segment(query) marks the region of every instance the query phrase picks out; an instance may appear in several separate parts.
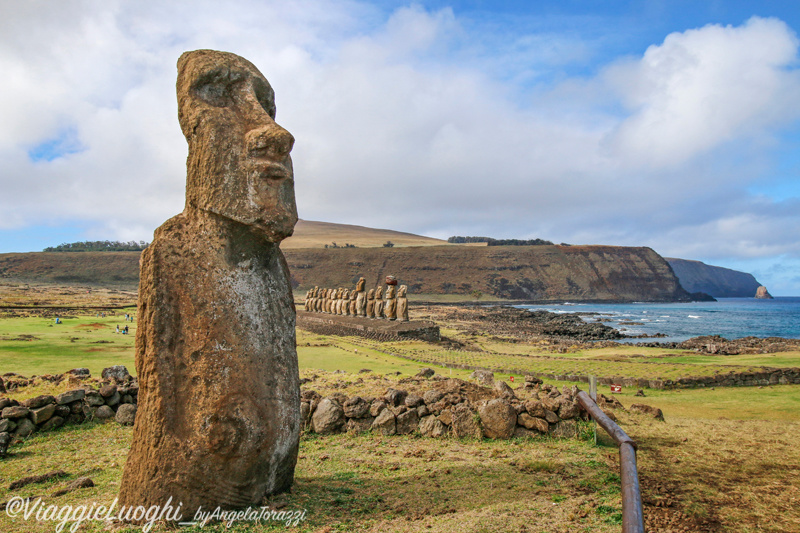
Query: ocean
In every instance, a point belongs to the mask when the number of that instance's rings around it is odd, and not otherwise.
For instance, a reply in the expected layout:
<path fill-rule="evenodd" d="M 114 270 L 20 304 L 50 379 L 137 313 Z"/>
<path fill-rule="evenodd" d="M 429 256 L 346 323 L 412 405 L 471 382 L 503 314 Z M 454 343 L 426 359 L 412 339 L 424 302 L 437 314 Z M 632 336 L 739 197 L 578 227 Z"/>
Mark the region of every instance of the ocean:
<path fill-rule="evenodd" d="M 777 297 L 771 300 L 759 300 L 752 298 L 722 298 L 715 302 L 673 303 L 589 304 L 577 304 L 569 303 L 546 305 L 522 305 L 518 307 L 534 310 L 540 309 L 558 313 L 595 312 L 603 316 L 586 316 L 583 320 L 592 321 L 601 318 L 603 323 L 619 330 L 626 335 L 634 335 L 663 333 L 668 337 L 651 339 L 658 342 L 680 342 L 693 337 L 704 335 L 719 335 L 728 339 L 732 339 L 750 336 L 769 337 L 800 338 L 800 297 Z M 632 339 L 633 343 L 649 339 Z"/>

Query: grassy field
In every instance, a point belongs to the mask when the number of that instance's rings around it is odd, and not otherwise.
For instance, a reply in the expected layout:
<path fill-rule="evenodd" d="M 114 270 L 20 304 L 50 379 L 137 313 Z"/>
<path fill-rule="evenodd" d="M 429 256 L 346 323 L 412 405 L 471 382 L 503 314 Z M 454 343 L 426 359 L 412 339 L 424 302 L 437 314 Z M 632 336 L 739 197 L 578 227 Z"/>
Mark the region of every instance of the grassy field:
<path fill-rule="evenodd" d="M 587 440 L 527 439 L 504 441 L 385 437 L 371 434 L 324 437 L 303 435 L 293 491 L 268 503 L 280 509 L 307 509 L 306 519 L 294 530 L 308 532 L 360 531 L 619 532 L 620 504 L 617 451 L 602 434 L 599 447 Z M 635 390 L 626 389 L 616 397 L 626 406 L 642 402 L 664 410 L 664 423 L 618 410 L 621 426 L 639 443 L 638 460 L 648 531 L 800 532 L 800 385 L 781 386 L 657 391 L 646 389 L 644 398 L 634 396 Z M 556 373 L 584 370 L 606 375 L 680 376 L 763 366 L 800 366 L 800 353 L 729 356 L 708 356 L 678 351 L 624 346 L 590 349 L 578 344 L 568 353 L 553 354 L 550 342 L 538 340 L 515 341 L 463 331 L 453 324 L 443 324 L 446 337 L 465 346 L 461 351 L 419 342 L 378 343 L 359 338 L 322 336 L 299 330 L 297 338 L 301 376 L 312 381 L 304 386 L 325 395 L 342 392 L 348 395 L 379 396 L 389 387 L 404 388 L 396 381 L 430 365 L 438 374 L 466 379 L 471 371 L 438 366 L 441 361 L 498 361 Z M 16 496 L 46 496 L 80 476 L 91 476 L 96 486 L 46 500 L 54 505 L 110 504 L 116 495 L 132 429 L 112 424 L 87 423 L 33 436 L 12 449 L 13 455 L 0 460 L 0 503 Z M 116 311 L 116 316 L 77 313 L 56 326 L 51 316 L 0 317 L 0 374 L 13 371 L 27 376 L 61 372 L 77 366 L 89 367 L 95 377 L 105 365 L 124 364 L 133 372 L 133 337 L 114 333 L 125 311 Z M 0 512 L 0 532 L 54 531 L 55 524 L 11 518 Z M 19 399 L 60 392 L 75 386 L 40 382 L 5 395 Z M 67 471 L 67 478 L 10 491 L 11 481 L 59 469 Z M 219 523 L 201 531 L 250 531 L 250 524 L 238 523 L 229 529 Z M 520 373 L 502 374 L 495 376 L 518 388 Z M 264 523 L 258 530 L 283 531 L 284 524 Z M 105 524 L 85 524 L 80 531 L 105 531 Z M 390 353 L 425 360 L 417 363 Z M 559 386 L 569 383 L 544 380 Z"/>

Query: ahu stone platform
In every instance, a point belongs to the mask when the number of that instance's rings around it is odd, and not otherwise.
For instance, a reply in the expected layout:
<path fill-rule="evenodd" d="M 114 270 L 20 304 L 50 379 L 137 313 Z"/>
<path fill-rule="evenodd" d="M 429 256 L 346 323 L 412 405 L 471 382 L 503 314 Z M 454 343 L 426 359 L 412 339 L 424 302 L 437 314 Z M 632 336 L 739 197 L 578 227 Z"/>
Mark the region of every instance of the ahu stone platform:
<path fill-rule="evenodd" d="M 297 309 L 297 326 L 308 331 L 323 335 L 360 336 L 373 339 L 389 341 L 394 340 L 419 339 L 431 342 L 437 342 L 441 340 L 439 327 L 429 321 L 411 321 L 403 322 L 344 315 L 337 315 L 307 312 Z"/>

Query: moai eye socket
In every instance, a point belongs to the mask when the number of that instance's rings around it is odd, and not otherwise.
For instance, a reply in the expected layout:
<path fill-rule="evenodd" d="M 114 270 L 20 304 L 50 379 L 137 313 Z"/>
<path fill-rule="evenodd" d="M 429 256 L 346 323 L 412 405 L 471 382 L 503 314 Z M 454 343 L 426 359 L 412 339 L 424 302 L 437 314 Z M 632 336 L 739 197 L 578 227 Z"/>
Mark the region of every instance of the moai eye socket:
<path fill-rule="evenodd" d="M 274 92 L 270 86 L 263 80 L 259 78 L 253 78 L 253 88 L 255 96 L 262 107 L 273 120 L 275 120 L 276 110 L 274 99 Z"/>
<path fill-rule="evenodd" d="M 232 95 L 235 85 L 240 82 L 245 78 L 244 74 L 240 72 L 232 71 L 226 68 L 219 68 L 201 74 L 197 79 L 192 88 L 195 95 L 205 102 L 216 107 L 225 107 L 232 103 Z"/>

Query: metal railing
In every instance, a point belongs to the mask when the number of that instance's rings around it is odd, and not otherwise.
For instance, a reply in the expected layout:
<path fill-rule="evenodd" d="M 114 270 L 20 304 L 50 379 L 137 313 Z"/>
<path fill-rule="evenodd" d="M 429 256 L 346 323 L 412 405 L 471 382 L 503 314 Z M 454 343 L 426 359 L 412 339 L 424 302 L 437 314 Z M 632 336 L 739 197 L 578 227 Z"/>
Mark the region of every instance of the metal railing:
<path fill-rule="evenodd" d="M 643 512 L 636 460 L 636 443 L 612 420 L 605 414 L 586 392 L 580 391 L 577 395 L 578 400 L 583 407 L 592 417 L 611 437 L 619 448 L 622 497 L 623 533 L 644 533 Z"/>

